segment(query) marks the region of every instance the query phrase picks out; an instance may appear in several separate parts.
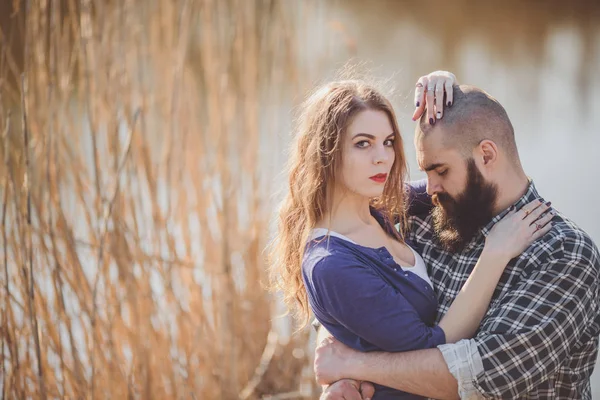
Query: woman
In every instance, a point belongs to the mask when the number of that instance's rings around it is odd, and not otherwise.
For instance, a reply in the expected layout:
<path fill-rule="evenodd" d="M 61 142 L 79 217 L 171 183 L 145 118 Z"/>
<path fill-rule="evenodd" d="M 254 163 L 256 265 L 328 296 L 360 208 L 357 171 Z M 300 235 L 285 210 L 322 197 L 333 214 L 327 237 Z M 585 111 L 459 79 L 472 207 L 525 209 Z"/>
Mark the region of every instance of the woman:
<path fill-rule="evenodd" d="M 289 306 L 296 306 L 305 325 L 312 311 L 319 322 L 339 341 L 360 351 L 404 351 L 427 348 L 471 337 L 479 325 L 502 273 L 508 262 L 550 229 L 548 207 L 538 202 L 527 205 L 531 213 L 523 220 L 510 213 L 491 230 L 480 258 L 465 286 L 439 325 L 434 325 L 437 303 L 423 260 L 403 239 L 405 223 L 405 199 L 404 182 L 406 166 L 402 142 L 394 112 L 388 100 L 372 87 L 361 81 L 332 82 L 317 90 L 304 104 L 290 161 L 289 192 L 279 213 L 279 231 L 273 251 L 275 276 Z M 411 394 L 380 386 L 376 388 L 375 399 L 420 398 Z M 451 88 L 454 83 L 451 75 L 429 77 L 443 87 Z M 531 225 L 535 220 L 543 228 L 533 232 Z M 395 230 L 392 221 L 400 221 L 400 230 Z"/>

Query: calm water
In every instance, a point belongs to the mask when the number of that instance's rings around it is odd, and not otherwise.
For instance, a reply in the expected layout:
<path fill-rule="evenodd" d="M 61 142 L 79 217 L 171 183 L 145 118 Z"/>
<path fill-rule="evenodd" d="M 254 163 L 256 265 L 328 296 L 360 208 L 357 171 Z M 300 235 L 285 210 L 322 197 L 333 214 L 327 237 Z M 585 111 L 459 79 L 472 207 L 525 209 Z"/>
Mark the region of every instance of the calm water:
<path fill-rule="evenodd" d="M 336 1 L 327 8 L 303 9 L 314 17 L 305 23 L 304 62 L 311 75 L 326 80 L 349 59 L 365 62 L 375 75 L 390 79 L 390 85 L 398 89 L 394 101 L 409 159 L 412 179 L 424 176 L 418 170 L 412 145 L 414 125 L 410 119 L 413 109 L 412 87 L 419 76 L 436 69 L 446 69 L 454 72 L 460 82 L 480 86 L 498 99 L 505 107 L 514 125 L 523 165 L 542 195 L 589 233 L 596 242 L 600 244 L 600 208 L 597 203 L 600 192 L 600 155 L 600 4 L 595 6 L 590 2 L 578 2 L 568 5 L 557 2 L 525 2 L 504 2 L 500 8 L 497 1 L 481 4 L 465 1 L 447 2 L 361 1 Z M 594 398 L 600 399 L 600 367 L 593 376 Z"/>

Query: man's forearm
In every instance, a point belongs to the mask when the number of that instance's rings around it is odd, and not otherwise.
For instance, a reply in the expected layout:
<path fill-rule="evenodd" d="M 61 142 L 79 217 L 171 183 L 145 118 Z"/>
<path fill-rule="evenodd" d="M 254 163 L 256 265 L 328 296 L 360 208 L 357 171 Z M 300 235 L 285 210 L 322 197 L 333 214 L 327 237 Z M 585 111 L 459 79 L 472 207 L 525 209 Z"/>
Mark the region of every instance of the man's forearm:
<path fill-rule="evenodd" d="M 401 353 L 391 353 L 377 352 L 361 353 L 353 368 L 353 375 L 348 378 L 373 382 L 407 392 L 427 397 L 439 399 L 459 399 L 457 381 L 449 370 L 441 352 L 437 349 L 427 349 Z"/>

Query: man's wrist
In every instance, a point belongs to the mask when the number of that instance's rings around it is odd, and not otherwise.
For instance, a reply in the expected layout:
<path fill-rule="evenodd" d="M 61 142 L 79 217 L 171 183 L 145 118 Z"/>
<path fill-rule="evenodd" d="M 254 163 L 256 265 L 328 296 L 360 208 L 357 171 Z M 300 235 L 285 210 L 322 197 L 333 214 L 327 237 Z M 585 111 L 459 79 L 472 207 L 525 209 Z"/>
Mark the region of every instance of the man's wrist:
<path fill-rule="evenodd" d="M 369 366 L 373 356 L 378 355 L 382 355 L 386 353 L 374 352 L 360 352 L 356 351 L 352 359 L 348 361 L 347 365 L 348 371 L 346 371 L 348 375 L 347 377 L 353 379 L 360 381 L 370 381 L 369 377 L 369 373 L 371 369 Z"/>

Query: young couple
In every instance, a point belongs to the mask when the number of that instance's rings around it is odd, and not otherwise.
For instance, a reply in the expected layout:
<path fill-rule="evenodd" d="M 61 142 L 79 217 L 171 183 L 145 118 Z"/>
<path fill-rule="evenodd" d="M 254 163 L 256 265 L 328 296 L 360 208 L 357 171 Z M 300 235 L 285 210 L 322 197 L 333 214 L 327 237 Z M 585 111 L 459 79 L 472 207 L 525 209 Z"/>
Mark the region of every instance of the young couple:
<path fill-rule="evenodd" d="M 503 107 L 487 93 L 472 86 L 458 85 L 452 73 L 437 71 L 419 79 L 416 90 L 416 125 L 415 144 L 419 167 L 427 173 L 427 181 L 406 185 L 406 160 L 395 114 L 389 100 L 363 81 L 336 81 L 320 88 L 304 102 L 289 164 L 289 192 L 279 212 L 279 230 L 273 248 L 273 272 L 290 306 L 295 306 L 306 325 L 312 312 L 326 334 L 316 350 L 315 371 L 320 384 L 327 385 L 321 399 L 513 398 L 544 399 L 591 399 L 590 378 L 596 359 L 600 329 L 598 281 L 600 269 L 599 251 L 588 235 L 544 201 L 522 168 L 511 123 Z"/>

